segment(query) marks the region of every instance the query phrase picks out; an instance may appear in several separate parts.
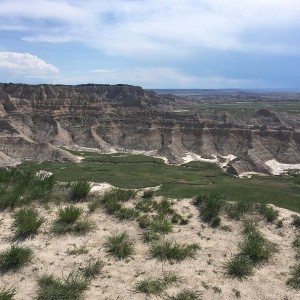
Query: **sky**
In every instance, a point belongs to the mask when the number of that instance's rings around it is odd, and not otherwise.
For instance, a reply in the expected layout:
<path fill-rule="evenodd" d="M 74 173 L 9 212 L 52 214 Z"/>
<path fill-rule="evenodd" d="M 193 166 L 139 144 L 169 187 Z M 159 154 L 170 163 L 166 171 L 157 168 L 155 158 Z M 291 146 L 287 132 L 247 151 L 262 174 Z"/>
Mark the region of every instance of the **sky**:
<path fill-rule="evenodd" d="M 147 88 L 273 88 L 300 89 L 300 0 L 100 0 L 0 0 L 0 82 L 68 84 L 82 84 L 86 83 L 115 84 L 119 83 L 137 85 Z"/>

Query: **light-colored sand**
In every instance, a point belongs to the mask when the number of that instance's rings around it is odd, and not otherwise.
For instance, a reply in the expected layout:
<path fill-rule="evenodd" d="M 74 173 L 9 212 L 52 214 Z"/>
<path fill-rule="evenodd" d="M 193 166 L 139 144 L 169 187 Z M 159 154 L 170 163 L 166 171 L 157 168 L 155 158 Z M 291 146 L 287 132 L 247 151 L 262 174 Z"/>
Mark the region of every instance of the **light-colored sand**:
<path fill-rule="evenodd" d="M 291 225 L 291 216 L 293 212 L 279 208 L 280 214 L 279 218 L 283 220 L 283 228 L 278 228 L 273 224 L 269 224 L 261 220 L 257 222 L 260 229 L 267 238 L 277 243 L 279 247 L 279 252 L 275 254 L 268 264 L 256 269 L 254 276 L 244 281 L 234 280 L 224 276 L 223 264 L 231 255 L 236 253 L 238 244 L 243 239 L 241 222 L 229 220 L 222 215 L 222 223 L 231 227 L 231 232 L 210 228 L 204 223 L 200 221 L 197 209 L 193 206 L 191 199 L 184 199 L 179 201 L 175 200 L 174 208 L 182 215 L 191 217 L 189 224 L 183 226 L 175 225 L 172 233 L 166 236 L 167 239 L 172 239 L 182 243 L 199 243 L 201 249 L 195 259 L 189 259 L 179 263 L 171 264 L 158 262 L 150 257 L 148 245 L 144 244 L 141 239 L 142 231 L 135 221 L 126 221 L 122 222 L 113 217 L 108 215 L 99 207 L 93 214 L 88 213 L 87 203 L 78 204 L 83 210 L 85 216 L 96 224 L 96 229 L 84 236 L 69 235 L 55 236 L 50 231 L 51 224 L 55 218 L 59 207 L 52 205 L 48 209 L 37 207 L 46 220 L 39 234 L 33 238 L 20 242 L 20 245 L 25 245 L 33 249 L 34 255 L 32 262 L 18 272 L 1 275 L 0 286 L 7 285 L 14 285 L 18 291 L 16 299 L 21 300 L 33 299 L 37 289 L 37 279 L 44 274 L 52 274 L 59 277 L 65 276 L 74 269 L 84 265 L 91 258 L 104 260 L 105 264 L 101 274 L 94 280 L 85 295 L 85 299 L 125 299 L 158 299 L 133 292 L 135 283 L 145 278 L 162 276 L 163 272 L 172 271 L 181 278 L 175 285 L 166 291 L 170 294 L 174 294 L 185 288 L 197 290 L 204 294 L 202 299 L 236 299 L 235 290 L 241 293 L 241 299 L 261 300 L 300 299 L 300 293 L 287 287 L 285 283 L 288 277 L 291 267 L 296 263 L 295 252 L 291 245 L 298 231 Z M 131 259 L 118 261 L 107 255 L 104 248 L 105 239 L 109 234 L 125 231 L 136 241 L 135 253 Z M 12 226 L 13 220 L 13 213 L 6 211 L 0 213 L 0 251 L 10 248 L 13 236 Z M 88 253 L 76 256 L 66 254 L 67 249 L 74 249 L 82 246 L 88 248 Z M 93 184 L 93 192 L 103 193 L 112 187 L 108 184 L 104 183 L 100 185 Z M 220 293 L 216 292 L 216 286 L 220 289 Z"/>
<path fill-rule="evenodd" d="M 287 164 L 279 163 L 277 160 L 273 159 L 266 162 L 265 163 L 267 166 L 271 168 L 273 176 L 274 175 L 279 175 L 286 172 L 286 171 L 293 170 L 299 170 L 300 172 L 300 164 Z"/>

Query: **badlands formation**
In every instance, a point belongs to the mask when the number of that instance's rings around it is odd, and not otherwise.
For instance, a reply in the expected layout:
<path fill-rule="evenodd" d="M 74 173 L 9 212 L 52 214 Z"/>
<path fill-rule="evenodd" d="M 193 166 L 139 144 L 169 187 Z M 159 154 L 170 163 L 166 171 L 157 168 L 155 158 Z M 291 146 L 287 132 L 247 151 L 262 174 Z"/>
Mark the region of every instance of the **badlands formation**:
<path fill-rule="evenodd" d="M 41 85 L 7 84 L 0 84 L 0 166 L 12 165 L 26 159 L 41 160 L 59 160 L 78 161 L 77 157 L 73 156 L 62 148 L 95 148 L 104 153 L 115 151 L 135 151 L 164 158 L 168 163 L 180 164 L 190 160 L 206 159 L 215 162 L 234 175 L 240 175 L 256 173 L 271 174 L 278 174 L 287 169 L 300 169 L 300 114 L 274 111 L 266 109 L 259 109 L 250 115 L 232 114 L 225 111 L 210 112 L 200 111 L 185 111 L 183 106 L 195 103 L 195 99 L 167 94 L 159 95 L 152 91 L 146 91 L 140 87 L 124 85 L 96 85 L 92 84 L 72 86 L 64 85 Z M 215 101 L 212 94 L 209 101 Z"/>

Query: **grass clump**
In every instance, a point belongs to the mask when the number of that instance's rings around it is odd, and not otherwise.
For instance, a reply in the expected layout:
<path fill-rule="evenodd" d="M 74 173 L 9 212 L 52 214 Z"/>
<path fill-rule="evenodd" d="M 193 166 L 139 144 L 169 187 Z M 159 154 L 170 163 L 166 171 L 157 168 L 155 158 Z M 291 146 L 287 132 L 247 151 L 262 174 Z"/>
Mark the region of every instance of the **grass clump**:
<path fill-rule="evenodd" d="M 201 293 L 197 291 L 193 291 L 188 289 L 184 289 L 177 294 L 178 295 L 174 295 L 170 296 L 168 295 L 163 299 L 170 300 L 199 300 L 201 296 Z"/>
<path fill-rule="evenodd" d="M 168 219 L 165 217 L 160 217 L 158 216 L 151 221 L 149 226 L 150 230 L 157 233 L 166 234 L 170 233 L 172 230 L 172 224 L 169 219 Z"/>
<path fill-rule="evenodd" d="M 253 275 L 253 266 L 252 261 L 247 257 L 242 255 L 239 255 L 235 256 L 224 264 L 224 267 L 226 271 L 226 275 L 231 276 L 229 277 L 236 278 L 242 280 L 248 277 Z"/>
<path fill-rule="evenodd" d="M 155 258 L 161 261 L 178 262 L 179 262 L 187 258 L 194 258 L 197 252 L 200 248 L 200 246 L 199 245 L 195 243 L 191 244 L 180 244 L 176 242 L 167 240 L 162 240 L 164 241 L 159 241 L 152 244 L 151 244 L 150 248 L 150 252 L 153 258 Z"/>
<path fill-rule="evenodd" d="M 143 193 L 142 198 L 147 199 L 151 199 L 153 198 L 155 193 L 154 190 L 145 190 Z"/>
<path fill-rule="evenodd" d="M 38 282 L 39 287 L 36 300 L 79 300 L 83 299 L 83 292 L 89 287 L 90 280 L 83 275 L 77 272 L 78 273 L 72 273 L 62 280 L 58 279 L 51 275 L 46 275 L 40 278 Z"/>
<path fill-rule="evenodd" d="M 33 251 L 29 248 L 12 245 L 10 249 L 7 250 L 0 253 L 0 271 L 2 272 L 15 271 L 19 269 L 25 265 L 31 260 L 33 253 Z"/>
<path fill-rule="evenodd" d="M 110 255 L 115 257 L 117 259 L 124 259 L 130 256 L 134 253 L 134 241 L 130 239 L 127 233 L 123 232 L 119 234 L 114 234 L 110 236 L 106 239 L 105 246 L 106 250 Z"/>
<path fill-rule="evenodd" d="M 133 220 L 139 216 L 139 212 L 136 209 L 132 208 L 127 208 L 123 207 L 115 213 L 116 217 L 117 217 L 122 220 L 126 219 L 130 219 Z"/>
<path fill-rule="evenodd" d="M 267 222 L 271 223 L 277 219 L 279 214 L 279 211 L 270 206 L 269 206 L 265 203 L 259 203 L 258 206 L 258 210 L 261 215 L 265 218 Z"/>
<path fill-rule="evenodd" d="M 300 262 L 297 262 L 299 263 L 295 266 L 293 268 L 291 272 L 291 276 L 287 281 L 286 283 L 291 287 L 298 290 L 300 289 Z"/>
<path fill-rule="evenodd" d="M 294 215 L 292 216 L 293 218 L 292 225 L 293 225 L 298 228 L 300 228 L 300 217 L 298 215 Z"/>
<path fill-rule="evenodd" d="M 240 220 L 241 218 L 244 214 L 249 212 L 252 211 L 253 207 L 253 203 L 251 202 L 247 199 L 240 199 L 233 203 L 228 203 L 226 206 L 226 212 L 229 218 L 231 219 Z"/>
<path fill-rule="evenodd" d="M 15 293 L 17 293 L 15 288 L 11 287 L 9 288 L 4 287 L 0 289 L 0 300 L 13 300 L 15 295 L 17 294 Z"/>
<path fill-rule="evenodd" d="M 143 232 L 142 237 L 144 243 L 149 243 L 160 240 L 161 236 L 161 235 L 157 233 L 150 230 L 148 230 Z"/>
<path fill-rule="evenodd" d="M 104 266 L 104 262 L 98 259 L 96 260 L 92 259 L 88 261 L 86 265 L 82 270 L 82 274 L 87 278 L 93 279 L 98 275 L 99 275 L 101 270 Z"/>
<path fill-rule="evenodd" d="M 91 185 L 89 181 L 77 181 L 70 184 L 71 189 L 70 194 L 70 199 L 73 201 L 77 202 L 82 200 L 86 198 L 91 189 Z"/>
<path fill-rule="evenodd" d="M 152 199 L 153 198 L 144 198 L 146 199 L 139 200 L 136 202 L 135 207 L 136 210 L 140 211 L 145 213 L 152 212 L 157 202 Z"/>
<path fill-rule="evenodd" d="M 82 212 L 81 209 L 78 208 L 73 206 L 67 206 L 67 207 L 59 209 L 58 214 L 58 222 L 62 223 L 71 224 L 75 223 L 78 219 L 80 216 Z"/>
<path fill-rule="evenodd" d="M 199 208 L 200 212 L 200 216 L 202 220 L 203 221 L 211 224 L 214 219 L 218 217 L 221 210 L 225 202 L 223 196 L 217 193 L 211 193 L 209 194 L 203 194 L 196 197 L 194 201 L 194 204 Z"/>
<path fill-rule="evenodd" d="M 164 274 L 163 278 L 148 278 L 141 281 L 140 281 L 135 285 L 134 290 L 136 293 L 143 293 L 147 295 L 147 296 L 152 295 L 161 295 L 166 288 L 177 281 L 177 276 L 171 273 L 168 273 Z"/>
<path fill-rule="evenodd" d="M 32 235 L 37 234 L 38 230 L 45 220 L 44 218 L 39 216 L 39 214 L 35 209 L 29 208 L 21 208 L 15 215 L 15 219 L 13 225 L 15 229 L 15 231 L 18 237 L 19 236 L 26 237 Z"/>
<path fill-rule="evenodd" d="M 160 202 L 157 202 L 154 206 L 155 209 L 159 215 L 159 216 L 163 216 L 170 215 L 174 214 L 174 209 L 172 208 L 173 204 L 171 200 L 163 198 Z"/>
<path fill-rule="evenodd" d="M 268 261 L 271 256 L 277 251 L 277 248 L 275 244 L 267 240 L 263 235 L 263 234 L 258 231 L 254 231 L 249 233 L 248 233 L 244 241 L 239 246 L 241 252 L 239 253 L 243 256 L 244 256 L 248 257 L 251 261 L 253 265 L 262 264 Z"/>
<path fill-rule="evenodd" d="M 300 237 L 298 234 L 298 237 L 297 235 L 292 243 L 293 247 L 297 249 L 300 249 Z"/>

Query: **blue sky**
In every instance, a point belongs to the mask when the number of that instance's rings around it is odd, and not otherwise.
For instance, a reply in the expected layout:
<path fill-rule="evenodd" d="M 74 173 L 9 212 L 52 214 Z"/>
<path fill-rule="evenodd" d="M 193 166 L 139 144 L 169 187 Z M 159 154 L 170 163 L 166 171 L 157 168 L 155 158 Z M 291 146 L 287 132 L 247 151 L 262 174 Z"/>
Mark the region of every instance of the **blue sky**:
<path fill-rule="evenodd" d="M 300 0 L 294 0 L 154 0 L 0 0 L 0 82 L 9 82 L 75 84 L 80 83 L 124 83 L 138 85 L 148 88 L 300 88 Z"/>

